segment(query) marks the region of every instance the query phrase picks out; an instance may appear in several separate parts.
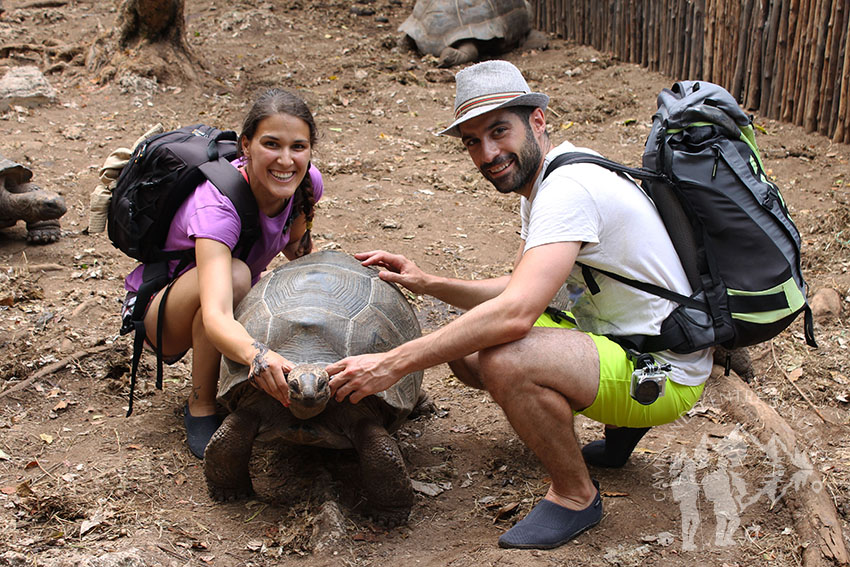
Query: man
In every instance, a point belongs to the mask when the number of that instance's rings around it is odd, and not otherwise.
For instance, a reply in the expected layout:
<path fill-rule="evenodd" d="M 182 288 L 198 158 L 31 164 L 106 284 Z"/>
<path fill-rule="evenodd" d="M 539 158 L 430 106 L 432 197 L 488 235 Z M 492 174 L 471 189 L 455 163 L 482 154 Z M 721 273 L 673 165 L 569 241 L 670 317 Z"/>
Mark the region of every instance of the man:
<path fill-rule="evenodd" d="M 640 404 L 629 395 L 636 359 L 605 335 L 657 335 L 662 321 L 676 305 L 595 273 L 589 282 L 576 262 L 648 282 L 688 295 L 692 293 L 681 264 L 653 204 L 633 182 L 593 164 L 574 164 L 555 169 L 543 180 L 546 167 L 556 155 L 577 149 L 568 142 L 554 148 L 546 132 L 545 110 L 549 96 L 531 91 L 518 69 L 506 61 L 487 61 L 458 72 L 454 122 L 442 134 L 460 137 L 477 168 L 501 192 L 521 195 L 522 242 L 512 274 L 494 279 L 469 282 L 426 274 L 405 257 L 377 251 L 356 255 L 366 265 L 382 266 L 381 279 L 401 284 L 415 293 L 430 295 L 468 311 L 441 329 L 387 352 L 347 358 L 327 367 L 336 400 L 349 396 L 353 403 L 390 386 L 407 373 L 446 362 L 463 383 L 486 390 L 501 407 L 515 431 L 536 454 L 552 479 L 547 493 L 531 512 L 498 540 L 501 547 L 549 549 L 563 544 L 601 521 L 602 505 L 597 485 L 584 465 L 621 466 L 648 427 L 674 421 L 697 402 L 712 365 L 710 350 L 682 356 L 668 351 L 653 353 L 657 365 L 669 364 L 665 394 L 649 405 Z M 577 325 L 544 312 L 564 282 L 575 283 L 585 290 L 571 308 Z M 606 439 L 580 449 L 573 428 L 575 412 L 606 424 Z"/>

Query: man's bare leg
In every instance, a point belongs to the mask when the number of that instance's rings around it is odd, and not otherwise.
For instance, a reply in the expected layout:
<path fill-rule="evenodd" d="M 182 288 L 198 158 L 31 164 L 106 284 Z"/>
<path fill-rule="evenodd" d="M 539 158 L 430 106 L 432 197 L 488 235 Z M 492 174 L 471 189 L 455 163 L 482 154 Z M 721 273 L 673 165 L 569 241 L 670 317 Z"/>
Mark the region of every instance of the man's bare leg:
<path fill-rule="evenodd" d="M 592 340 L 586 334 L 568 330 L 535 328 L 525 339 L 480 352 L 475 358 L 467 357 L 463 365 L 453 364 L 456 375 L 467 383 L 479 381 L 501 407 L 518 435 L 538 457 L 553 481 L 544 499 L 528 516 L 500 538 L 500 546 L 508 547 L 552 548 L 561 545 L 595 524 L 601 519 L 602 508 L 598 490 L 589 477 L 574 430 L 573 411 L 583 409 L 594 402 L 599 382 L 598 352 Z"/>

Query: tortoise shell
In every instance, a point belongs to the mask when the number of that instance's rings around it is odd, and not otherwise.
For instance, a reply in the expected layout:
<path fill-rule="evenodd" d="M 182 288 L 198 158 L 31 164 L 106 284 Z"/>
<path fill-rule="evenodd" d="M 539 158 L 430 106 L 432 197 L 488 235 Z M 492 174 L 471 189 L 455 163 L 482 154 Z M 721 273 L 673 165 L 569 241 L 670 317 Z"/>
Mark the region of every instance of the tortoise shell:
<path fill-rule="evenodd" d="M 0 153 L 0 177 L 11 179 L 15 184 L 22 184 L 28 182 L 33 176 L 32 171 L 24 166 L 7 158 Z"/>
<path fill-rule="evenodd" d="M 338 251 L 325 251 L 310 254 L 285 264 L 263 277 L 237 306 L 235 316 L 251 335 L 295 364 L 308 363 L 325 365 L 351 355 L 387 351 L 421 335 L 419 324 L 409 303 L 396 286 L 380 279 L 376 269 L 365 267 L 353 257 Z M 389 389 L 376 395 L 382 412 L 388 414 L 388 430 L 401 424 L 417 403 L 424 372 L 419 371 L 405 376 Z M 248 386 L 248 367 L 223 357 L 219 383 L 219 396 L 224 402 L 236 392 Z M 254 396 L 238 397 L 250 403 Z M 316 435 L 321 435 L 321 428 L 314 428 Z M 322 413 L 311 420 L 322 420 Z"/>
<path fill-rule="evenodd" d="M 485 2 L 480 0 L 417 0 L 412 13 L 397 29 L 412 38 L 420 51 L 439 57 L 444 48 L 449 47 L 461 40 L 472 39 L 484 41 L 493 40 L 502 40 L 507 45 L 518 44 L 530 30 L 532 21 L 530 6 L 526 0 L 489 0 Z"/>

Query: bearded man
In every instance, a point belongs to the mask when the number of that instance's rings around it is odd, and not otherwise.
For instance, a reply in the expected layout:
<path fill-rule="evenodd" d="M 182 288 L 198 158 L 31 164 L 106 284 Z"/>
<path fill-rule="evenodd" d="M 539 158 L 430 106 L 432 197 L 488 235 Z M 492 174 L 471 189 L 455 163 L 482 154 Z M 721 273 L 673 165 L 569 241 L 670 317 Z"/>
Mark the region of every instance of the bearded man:
<path fill-rule="evenodd" d="M 677 305 L 600 274 L 595 268 L 690 295 L 692 291 L 672 243 L 651 200 L 630 180 L 591 163 L 575 163 L 546 171 L 553 158 L 567 152 L 593 152 L 565 142 L 554 148 L 547 133 L 545 114 L 549 96 L 531 91 L 518 68 L 505 61 L 486 61 L 458 72 L 454 122 L 440 134 L 459 137 L 479 171 L 501 192 L 520 195 L 521 241 L 512 274 L 476 282 L 426 274 L 407 258 L 380 250 L 355 255 L 366 265 L 384 267 L 379 276 L 419 294 L 427 294 L 468 311 L 438 330 L 387 352 L 346 358 L 327 367 L 336 400 L 356 403 L 368 395 L 382 391 L 408 373 L 446 362 L 465 384 L 488 391 L 502 409 L 517 434 L 538 457 L 552 479 L 548 491 L 528 515 L 499 538 L 500 547 L 549 549 L 560 546 L 599 523 L 603 513 L 598 484 L 591 479 L 587 466 L 622 466 L 649 427 L 674 421 L 697 403 L 712 367 L 711 349 L 683 355 L 665 351 L 637 355 L 617 343 L 616 336 L 658 335 L 662 322 Z M 649 402 L 633 398 L 632 375 L 649 367 L 660 376 L 664 394 Z M 605 438 L 580 448 L 573 428 L 576 412 L 607 425 Z M 565 281 L 582 290 L 567 316 L 547 308 Z"/>

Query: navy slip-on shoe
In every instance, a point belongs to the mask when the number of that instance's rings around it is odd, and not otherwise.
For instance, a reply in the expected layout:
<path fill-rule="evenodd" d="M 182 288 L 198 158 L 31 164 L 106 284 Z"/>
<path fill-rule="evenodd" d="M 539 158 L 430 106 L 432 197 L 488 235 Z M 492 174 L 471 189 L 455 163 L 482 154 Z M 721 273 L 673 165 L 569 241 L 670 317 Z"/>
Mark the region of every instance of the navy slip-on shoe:
<path fill-rule="evenodd" d="M 206 446 L 215 432 L 221 424 L 221 419 L 215 414 L 207 416 L 197 417 L 191 415 L 187 404 L 184 408 L 184 424 L 186 429 L 187 443 L 193 455 L 200 459 L 203 459 Z"/>
<path fill-rule="evenodd" d="M 592 503 L 585 509 L 578 511 L 566 508 L 545 499 L 540 501 L 525 518 L 516 524 L 499 538 L 498 545 L 503 548 L 538 549 L 552 549 L 563 545 L 600 522 L 602 518 L 602 503 L 598 488 L 598 484 L 594 481 L 597 488 L 597 494 Z"/>

